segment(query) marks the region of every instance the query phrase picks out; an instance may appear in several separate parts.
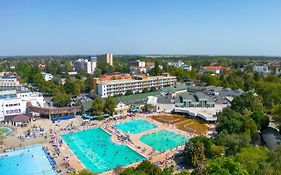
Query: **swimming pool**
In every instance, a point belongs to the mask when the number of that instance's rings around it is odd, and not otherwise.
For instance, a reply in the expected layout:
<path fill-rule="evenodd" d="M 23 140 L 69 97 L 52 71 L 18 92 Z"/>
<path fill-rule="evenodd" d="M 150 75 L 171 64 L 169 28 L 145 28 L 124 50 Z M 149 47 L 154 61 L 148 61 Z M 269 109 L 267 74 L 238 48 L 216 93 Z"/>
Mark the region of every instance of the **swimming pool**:
<path fill-rule="evenodd" d="M 56 174 L 52 168 L 43 150 L 42 149 L 42 145 L 33 145 L 35 146 L 26 147 L 19 149 L 14 150 L 16 151 L 8 151 L 10 152 L 0 154 L 0 169 L 1 175 L 12 175 L 10 174 L 17 175 L 17 174 L 24 175 L 54 175 Z"/>
<path fill-rule="evenodd" d="M 137 120 L 133 120 L 121 123 L 115 125 L 117 128 L 118 129 L 124 132 L 131 134 L 136 134 L 153 129 L 157 127 L 156 125 L 147 121 L 143 119 L 135 119 Z"/>
<path fill-rule="evenodd" d="M 144 160 L 145 158 L 127 146 L 114 143 L 111 140 L 111 135 L 99 128 L 96 128 L 88 130 L 67 134 L 62 136 L 64 140 L 78 158 L 83 164 L 84 166 L 93 172 L 98 173 L 104 172 L 121 166 L 125 166 L 134 163 Z"/>
<path fill-rule="evenodd" d="M 174 132 L 166 130 L 161 130 L 157 132 L 156 132 L 146 135 L 140 137 L 140 141 L 150 146 L 156 150 L 160 152 L 162 152 L 173 149 L 174 148 L 184 144 L 189 140 L 188 138 Z"/>

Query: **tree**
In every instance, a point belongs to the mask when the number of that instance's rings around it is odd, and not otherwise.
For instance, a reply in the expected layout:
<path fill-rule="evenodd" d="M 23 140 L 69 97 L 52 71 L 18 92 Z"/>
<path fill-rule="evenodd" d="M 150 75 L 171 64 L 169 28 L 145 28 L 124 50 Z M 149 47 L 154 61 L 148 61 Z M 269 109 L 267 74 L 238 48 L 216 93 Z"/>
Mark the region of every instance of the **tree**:
<path fill-rule="evenodd" d="M 155 110 L 155 106 L 154 106 L 150 104 L 145 104 L 143 110 L 147 112 L 151 112 Z"/>
<path fill-rule="evenodd" d="M 52 99 L 55 104 L 55 105 L 60 106 L 66 106 L 70 101 L 71 100 L 69 95 L 67 94 L 66 93 L 62 88 L 58 89 L 53 92 L 53 97 Z"/>
<path fill-rule="evenodd" d="M 207 158 L 205 154 L 205 148 L 203 143 L 197 139 L 196 138 L 194 139 L 192 141 L 192 139 L 185 145 L 184 154 L 184 155 L 187 160 L 187 164 L 191 165 L 197 168 L 201 174 L 203 172 L 205 168 L 205 164 L 207 160 Z"/>
<path fill-rule="evenodd" d="M 136 168 L 137 171 L 141 171 L 146 173 L 150 175 L 156 175 L 161 172 L 161 169 L 158 167 L 153 165 L 150 161 L 146 160 L 145 159 L 142 163 L 141 161 L 141 165 L 140 163 Z"/>
<path fill-rule="evenodd" d="M 96 175 L 96 174 L 89 171 L 89 170 L 84 169 L 82 170 L 77 173 L 76 172 L 71 174 L 72 175 Z"/>
<path fill-rule="evenodd" d="M 111 115 L 115 112 L 115 110 L 117 103 L 116 105 L 116 100 L 112 97 L 108 97 L 105 101 L 105 105 L 104 110 L 105 112 Z"/>
<path fill-rule="evenodd" d="M 273 118 L 275 122 L 276 123 L 280 133 L 281 133 L 281 105 L 276 105 L 278 106 L 274 106 L 273 111 Z"/>
<path fill-rule="evenodd" d="M 131 90 L 127 90 L 125 94 L 126 95 L 133 95 L 133 91 Z"/>
<path fill-rule="evenodd" d="M 144 88 L 142 91 L 142 93 L 146 93 L 149 92 L 148 88 Z"/>
<path fill-rule="evenodd" d="M 220 132 L 215 138 L 215 144 L 220 146 L 224 146 L 225 147 L 225 151 L 226 155 L 233 155 L 237 153 L 240 149 L 244 147 L 249 146 L 250 140 L 250 136 L 249 132 L 246 132 L 238 134 L 232 133 L 234 134 L 229 134 L 226 132 Z"/>
<path fill-rule="evenodd" d="M 280 162 L 281 158 L 281 144 L 280 144 L 270 153 L 269 158 L 270 164 L 273 170 L 273 173 L 271 174 L 276 175 L 280 175 L 281 173 L 281 160 Z"/>
<path fill-rule="evenodd" d="M 206 174 L 211 175 L 247 175 L 249 174 L 246 169 L 243 168 L 240 163 L 234 161 L 232 158 L 228 157 L 221 157 L 211 160 L 209 160 L 206 167 Z"/>
<path fill-rule="evenodd" d="M 243 168 L 245 168 L 249 173 L 250 174 L 261 175 L 268 174 L 269 166 L 268 161 L 269 155 L 269 151 L 267 148 L 263 147 L 247 147 L 241 149 L 240 152 L 235 155 L 235 160 L 241 164 Z"/>
<path fill-rule="evenodd" d="M 235 97 L 231 103 L 231 109 L 237 112 L 252 111 L 250 112 L 259 111 L 263 112 L 263 108 L 262 99 L 254 94 L 253 92 L 248 92 L 236 97 Z"/>
<path fill-rule="evenodd" d="M 98 98 L 95 98 L 92 104 L 92 106 L 91 110 L 93 114 L 100 115 L 104 113 L 104 104 L 103 100 L 97 97 Z"/>

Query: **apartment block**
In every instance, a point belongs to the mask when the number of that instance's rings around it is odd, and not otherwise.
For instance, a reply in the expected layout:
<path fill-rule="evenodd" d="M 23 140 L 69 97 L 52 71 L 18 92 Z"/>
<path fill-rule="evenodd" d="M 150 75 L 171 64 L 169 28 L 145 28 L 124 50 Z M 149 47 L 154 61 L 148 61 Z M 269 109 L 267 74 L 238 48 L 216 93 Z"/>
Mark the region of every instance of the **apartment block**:
<path fill-rule="evenodd" d="M 104 56 L 105 62 L 111 65 L 112 67 L 113 65 L 113 55 L 109 53 L 106 53 Z"/>
<path fill-rule="evenodd" d="M 177 80 L 175 76 L 171 76 L 167 75 L 165 76 L 153 76 L 149 77 L 145 76 L 134 76 L 133 79 L 129 79 L 115 80 L 102 81 L 98 78 L 94 79 L 93 82 L 93 91 L 95 95 L 102 97 L 100 98 L 105 98 L 109 96 L 120 95 L 125 95 L 126 92 L 130 90 L 134 93 L 138 92 L 142 92 L 144 88 L 145 88 L 149 89 L 154 87 L 158 89 L 166 86 L 175 85 Z"/>

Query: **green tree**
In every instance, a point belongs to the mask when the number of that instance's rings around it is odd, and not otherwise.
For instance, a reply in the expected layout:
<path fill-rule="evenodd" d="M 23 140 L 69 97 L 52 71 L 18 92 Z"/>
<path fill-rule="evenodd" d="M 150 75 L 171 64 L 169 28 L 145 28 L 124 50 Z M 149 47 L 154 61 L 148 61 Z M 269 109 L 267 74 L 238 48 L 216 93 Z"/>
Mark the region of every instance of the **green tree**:
<path fill-rule="evenodd" d="M 281 105 L 277 105 L 273 107 L 273 118 L 275 123 L 276 123 L 280 133 L 281 133 Z"/>
<path fill-rule="evenodd" d="M 71 174 L 72 175 L 96 175 L 96 174 L 89 171 L 89 170 L 84 169 L 82 170 L 77 173 L 76 172 Z"/>
<path fill-rule="evenodd" d="M 126 95 L 133 95 L 133 91 L 131 90 L 127 90 L 125 94 Z"/>
<path fill-rule="evenodd" d="M 280 162 L 281 158 L 281 144 L 280 144 L 270 153 L 269 158 L 269 159 L 271 166 L 271 167 L 273 171 L 273 173 L 271 174 L 276 175 L 280 175 L 281 173 L 281 160 Z"/>
<path fill-rule="evenodd" d="M 250 136 L 249 132 L 246 132 L 238 134 L 232 133 L 234 134 L 229 134 L 226 132 L 220 132 L 215 138 L 215 144 L 219 146 L 223 146 L 225 147 L 225 151 L 226 155 L 233 155 L 237 153 L 240 149 L 244 147 L 249 146 L 250 142 Z"/>
<path fill-rule="evenodd" d="M 158 167 L 154 165 L 149 161 L 147 160 L 143 160 L 145 161 L 141 162 L 141 164 L 139 164 L 136 168 L 137 171 L 141 171 L 144 172 L 149 175 L 156 175 L 160 173 L 161 171 L 162 170 Z"/>
<path fill-rule="evenodd" d="M 104 113 L 104 105 L 105 107 L 103 100 L 97 97 L 97 98 L 94 99 L 92 103 L 92 107 L 91 110 L 93 114 L 100 115 Z"/>
<path fill-rule="evenodd" d="M 206 174 L 211 175 L 247 175 L 249 174 L 246 169 L 243 168 L 239 163 L 234 161 L 232 158 L 226 157 L 221 157 L 211 160 L 209 160 L 206 167 Z"/>
<path fill-rule="evenodd" d="M 116 100 L 112 97 L 108 97 L 105 101 L 105 105 L 104 110 L 105 112 L 111 115 L 115 112 L 115 110 L 117 103 L 116 105 Z"/>
<path fill-rule="evenodd" d="M 191 165 L 197 168 L 198 168 L 199 172 L 202 173 L 204 171 L 207 158 L 205 154 L 205 148 L 203 142 L 195 139 L 188 142 L 185 146 L 184 155 L 187 160 L 187 164 Z"/>
<path fill-rule="evenodd" d="M 243 168 L 244 168 L 250 173 L 248 174 L 261 175 L 268 174 L 269 168 L 268 160 L 269 156 L 269 151 L 267 148 L 263 147 L 247 147 L 241 149 L 240 152 L 235 155 L 235 160 L 241 164 Z"/>
<path fill-rule="evenodd" d="M 248 92 L 236 97 L 235 97 L 231 103 L 231 109 L 232 109 L 237 112 L 252 111 L 250 112 L 259 111 L 263 111 L 263 106 L 262 99 L 254 94 L 253 92 Z"/>
<path fill-rule="evenodd" d="M 60 106 L 66 106 L 70 101 L 70 96 L 61 88 L 62 89 L 58 89 L 53 92 L 53 99 L 52 99 L 55 104 L 55 105 Z"/>

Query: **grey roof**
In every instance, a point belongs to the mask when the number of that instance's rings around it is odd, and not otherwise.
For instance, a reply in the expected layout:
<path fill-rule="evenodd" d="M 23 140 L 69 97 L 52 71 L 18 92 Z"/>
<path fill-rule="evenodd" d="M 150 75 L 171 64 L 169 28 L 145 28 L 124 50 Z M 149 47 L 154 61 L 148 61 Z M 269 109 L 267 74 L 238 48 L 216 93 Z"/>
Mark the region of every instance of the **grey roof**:
<path fill-rule="evenodd" d="M 158 104 L 175 104 L 173 103 L 174 99 L 171 95 L 170 95 L 168 96 L 158 96 L 157 101 Z"/>
<path fill-rule="evenodd" d="M 199 100 L 208 100 L 208 98 L 204 93 L 200 92 L 196 92 L 196 96 L 198 99 Z"/>
<path fill-rule="evenodd" d="M 268 148 L 272 150 L 273 149 L 279 144 L 281 143 L 281 136 L 279 132 L 276 129 L 270 127 L 266 128 L 266 129 L 262 131 L 262 137 Z"/>

